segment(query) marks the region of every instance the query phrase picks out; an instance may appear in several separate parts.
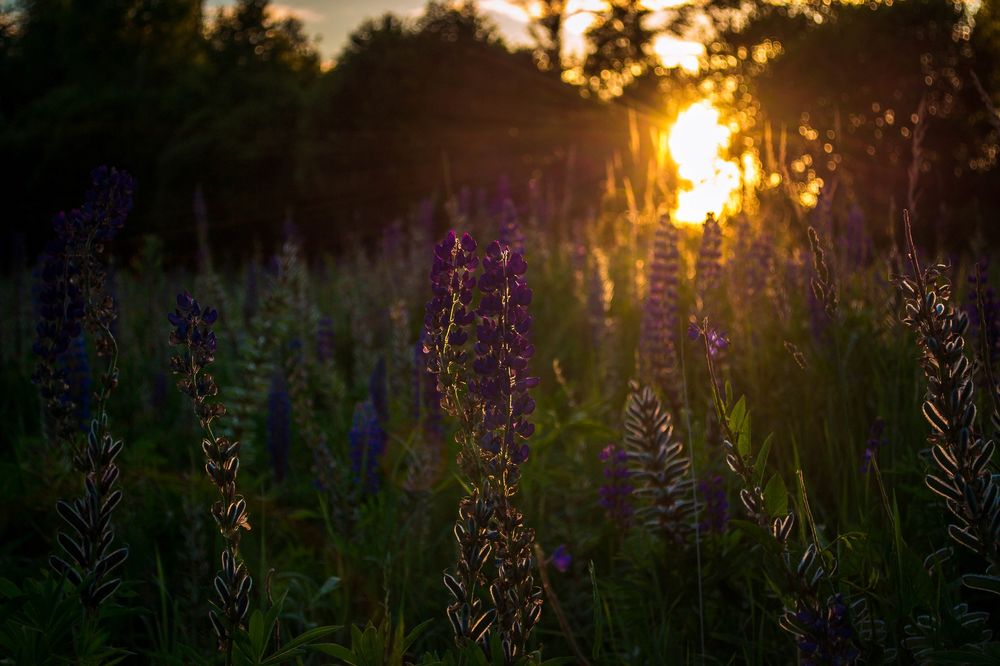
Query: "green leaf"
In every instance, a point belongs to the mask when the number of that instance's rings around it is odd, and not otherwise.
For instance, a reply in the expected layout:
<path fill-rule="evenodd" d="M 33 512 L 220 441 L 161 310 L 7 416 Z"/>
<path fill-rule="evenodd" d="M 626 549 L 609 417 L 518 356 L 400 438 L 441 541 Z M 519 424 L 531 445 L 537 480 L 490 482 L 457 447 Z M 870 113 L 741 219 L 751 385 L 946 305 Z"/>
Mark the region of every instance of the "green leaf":
<path fill-rule="evenodd" d="M 415 627 L 407 634 L 403 642 L 403 652 L 405 653 L 426 629 L 432 624 L 432 620 L 428 619 Z"/>
<path fill-rule="evenodd" d="M 770 517 L 783 516 L 787 513 L 788 503 L 788 495 L 786 486 L 781 476 L 776 473 L 774 473 L 768 482 L 764 490 L 765 510 Z"/>
<path fill-rule="evenodd" d="M 278 664 L 298 654 L 301 654 L 304 648 L 339 629 L 337 626 L 321 626 L 306 631 L 300 634 L 285 644 L 273 653 L 265 660 L 261 662 L 263 666 L 268 666 Z"/>
<path fill-rule="evenodd" d="M 728 418 L 729 426 L 737 440 L 736 444 L 738 453 L 745 458 L 750 455 L 750 428 L 749 415 L 746 408 L 745 397 L 741 397 L 731 411 Z"/>
<path fill-rule="evenodd" d="M 11 581 L 5 578 L 0 578 L 0 597 L 10 599 L 21 596 L 22 594 L 18 586 Z"/>
<path fill-rule="evenodd" d="M 773 432 L 766 437 L 759 450 L 755 458 L 754 465 L 754 478 L 756 483 L 760 484 L 763 479 L 766 463 L 773 441 Z"/>
<path fill-rule="evenodd" d="M 603 644 L 603 631 L 604 627 L 602 610 L 603 606 L 600 591 L 598 587 L 594 562 L 590 560 L 588 567 L 592 588 L 592 595 L 594 626 L 594 637 L 592 649 L 592 658 L 597 659 L 600 655 Z"/>
<path fill-rule="evenodd" d="M 331 592 L 339 587 L 341 581 L 340 577 L 330 576 L 320 588 L 316 595 L 317 598 L 322 597 Z"/>
<path fill-rule="evenodd" d="M 353 651 L 346 647 L 338 644 L 322 643 L 317 643 L 307 647 L 311 650 L 334 657 L 352 666 L 356 666 L 357 662 L 356 657 Z"/>

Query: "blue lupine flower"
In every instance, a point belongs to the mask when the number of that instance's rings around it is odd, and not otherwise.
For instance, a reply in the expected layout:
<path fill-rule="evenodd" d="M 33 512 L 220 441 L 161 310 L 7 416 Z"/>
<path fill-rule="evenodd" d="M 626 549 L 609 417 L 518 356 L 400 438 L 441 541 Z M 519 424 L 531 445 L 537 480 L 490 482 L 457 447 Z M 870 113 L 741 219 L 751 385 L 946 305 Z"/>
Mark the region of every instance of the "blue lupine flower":
<path fill-rule="evenodd" d="M 572 557 L 565 544 L 561 544 L 551 553 L 550 560 L 556 569 L 563 573 L 567 572 L 572 562 Z"/>
<path fill-rule="evenodd" d="M 865 450 L 862 457 L 862 463 L 860 467 L 861 473 L 867 474 L 876 455 L 878 450 L 889 443 L 885 431 L 885 420 L 881 417 L 877 417 L 871 425 Z"/>
<path fill-rule="evenodd" d="M 724 533 L 729 521 L 729 505 L 725 490 L 724 481 L 720 475 L 713 475 L 698 482 L 698 492 L 702 499 L 700 530 L 704 532 Z"/>
<path fill-rule="evenodd" d="M 984 279 L 988 272 L 989 260 L 984 259 L 977 263 L 975 270 L 968 276 L 969 290 L 965 310 L 969 319 L 971 337 L 976 340 L 979 349 L 985 347 L 993 364 L 1000 362 L 1000 302 L 993 288 L 988 285 L 982 285 L 983 297 L 983 306 L 981 312 L 978 301 L 978 282 L 980 278 L 980 271 Z"/>
<path fill-rule="evenodd" d="M 379 462 L 386 449 L 387 436 L 379 422 L 375 408 L 370 399 L 356 404 L 350 431 L 348 432 L 350 460 L 355 481 L 365 494 L 377 492 L 380 486 L 380 480 L 378 472 Z"/>
<path fill-rule="evenodd" d="M 472 366 L 478 378 L 469 386 L 480 399 L 484 409 L 482 447 L 495 454 L 502 454 L 515 466 L 525 461 L 529 453 L 528 444 L 519 442 L 533 435 L 534 425 L 526 418 L 535 410 L 535 403 L 527 391 L 538 384 L 538 378 L 527 376 L 528 362 L 535 350 L 527 338 L 533 320 L 527 310 L 533 295 L 524 278 L 528 266 L 523 257 L 495 240 L 487 248 L 479 284 L 482 295 L 478 310 L 480 321 L 477 330 L 476 358 Z"/>
<path fill-rule="evenodd" d="M 628 459 L 628 453 L 614 444 L 609 444 L 600 452 L 600 458 L 604 465 L 603 471 L 605 482 L 599 489 L 600 505 L 604 508 L 609 520 L 621 527 L 627 527 L 631 520 L 634 510 L 631 499 L 634 487 L 628 480 L 632 473 L 627 465 Z"/>
<path fill-rule="evenodd" d="M 268 397 L 267 432 L 267 447 L 270 455 L 275 478 L 279 483 L 287 476 L 291 436 L 291 402 L 286 380 L 283 373 L 279 371 L 275 375 L 272 380 Z"/>
<path fill-rule="evenodd" d="M 648 371 L 656 386 L 667 395 L 672 403 L 676 401 L 678 391 L 673 378 L 678 366 L 674 335 L 677 327 L 677 292 L 679 279 L 679 254 L 676 228 L 667 215 L 661 218 L 654 235 L 652 256 L 648 274 L 649 290 L 644 304 L 640 335 L 640 352 Z"/>
<path fill-rule="evenodd" d="M 728 348 L 729 340 L 722 331 L 710 327 L 706 330 L 699 326 L 696 322 L 692 322 L 689 326 L 688 331 L 688 335 L 691 340 L 696 340 L 703 336 L 708 342 L 708 346 L 709 352 L 713 357 Z"/>

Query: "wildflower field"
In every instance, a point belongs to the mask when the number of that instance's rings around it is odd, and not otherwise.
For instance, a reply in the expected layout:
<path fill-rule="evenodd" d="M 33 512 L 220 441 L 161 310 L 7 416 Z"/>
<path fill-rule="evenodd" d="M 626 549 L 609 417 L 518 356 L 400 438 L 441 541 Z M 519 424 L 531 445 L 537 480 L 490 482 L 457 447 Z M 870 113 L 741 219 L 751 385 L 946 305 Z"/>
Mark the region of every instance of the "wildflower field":
<path fill-rule="evenodd" d="M 467 188 L 458 172 L 388 222 L 374 216 L 330 243 L 291 211 L 262 223 L 269 232 L 248 251 L 233 251 L 240 228 L 213 223 L 212 191 L 196 187 L 176 234 L 128 233 L 148 191 L 126 163 L 95 167 L 84 181 L 60 184 L 77 192 L 74 206 L 52 211 L 37 253 L 11 241 L 8 269 L 0 281 L 0 418 L 0 664 L 350 664 L 354 666 L 568 664 L 1000 664 L 1000 456 L 1000 268 L 989 220 L 958 240 L 919 197 L 934 174 L 933 155 L 920 155 L 930 96 L 924 96 L 907 129 L 900 202 L 865 189 L 865 171 L 845 165 L 818 175 L 769 134 L 743 157 L 712 103 L 679 104 L 674 133 L 631 111 L 623 141 L 601 164 L 604 176 L 588 183 L 537 171 Z M 707 158 L 684 160 L 685 142 L 710 148 Z"/>

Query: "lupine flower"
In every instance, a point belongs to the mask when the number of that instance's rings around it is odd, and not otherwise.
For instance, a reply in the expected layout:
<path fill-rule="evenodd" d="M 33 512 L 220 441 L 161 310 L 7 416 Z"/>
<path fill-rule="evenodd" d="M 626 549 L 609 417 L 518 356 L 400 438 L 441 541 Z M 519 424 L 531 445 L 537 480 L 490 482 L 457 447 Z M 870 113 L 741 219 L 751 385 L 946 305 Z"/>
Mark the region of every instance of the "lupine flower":
<path fill-rule="evenodd" d="M 550 561 L 557 570 L 564 573 L 568 570 L 572 563 L 572 557 L 565 544 L 560 544 L 552 553 L 549 559 Z"/>
<path fill-rule="evenodd" d="M 192 398 L 194 409 L 205 435 L 201 445 L 206 458 L 206 472 L 218 490 L 220 499 L 212 505 L 212 513 L 220 533 L 226 542 L 221 558 L 221 567 L 213 581 L 219 600 L 209 616 L 218 640 L 220 650 L 225 651 L 232 648 L 232 632 L 242 626 L 249 607 L 252 580 L 239 554 L 238 548 L 242 530 L 251 530 L 245 497 L 237 493 L 240 443 L 224 436 L 215 437 L 210 423 L 226 411 L 222 403 L 210 400 L 218 394 L 218 388 L 207 368 L 214 360 L 217 344 L 212 327 L 218 318 L 218 311 L 203 307 L 186 291 L 176 296 L 177 308 L 167 316 L 173 328 L 169 339 L 171 346 L 181 347 L 182 351 L 170 360 L 171 370 L 180 376 L 177 385 L 180 391 Z"/>
<path fill-rule="evenodd" d="M 728 348 L 729 340 L 722 331 L 710 327 L 706 329 L 701 326 L 696 322 L 692 322 L 689 326 L 688 331 L 688 337 L 692 340 L 697 340 L 704 336 L 708 343 L 709 352 L 713 357 Z"/>
<path fill-rule="evenodd" d="M 534 426 L 528 419 L 536 405 L 527 392 L 539 383 L 537 378 L 528 376 L 528 363 L 535 350 L 527 338 L 533 321 L 527 310 L 533 295 L 524 278 L 527 266 L 523 256 L 495 240 L 487 248 L 479 284 L 481 294 L 473 368 L 477 377 L 469 386 L 482 412 L 481 448 L 489 475 L 486 481 L 494 507 L 496 531 L 497 573 L 489 588 L 496 610 L 496 621 L 507 660 L 512 662 L 524 656 L 527 638 L 541 614 L 542 591 L 532 583 L 534 531 L 524 525 L 522 513 L 512 504 L 520 476 L 519 466 L 527 460 L 530 448 L 523 441 L 533 434 Z"/>
<path fill-rule="evenodd" d="M 628 480 L 631 474 L 628 464 L 628 453 L 623 449 L 619 448 L 614 444 L 608 444 L 600 453 L 600 459 L 604 464 L 603 474 L 606 482 L 599 488 L 599 503 L 604 509 L 609 520 L 615 524 L 626 528 L 631 520 L 634 509 L 632 505 L 632 495 L 634 487 Z"/>
<path fill-rule="evenodd" d="M 766 234 L 762 234 L 753 241 L 749 250 L 745 275 L 745 285 L 748 293 L 753 294 L 763 293 L 767 286 L 769 276 L 773 271 L 774 252 L 772 239 Z"/>
<path fill-rule="evenodd" d="M 870 468 L 872 461 L 875 457 L 879 449 L 888 444 L 888 439 L 885 433 L 885 420 L 881 417 L 877 417 L 871 425 L 865 450 L 862 457 L 862 461 L 860 469 L 861 473 L 867 474 Z"/>
<path fill-rule="evenodd" d="M 168 315 L 168 319 L 174 327 L 169 339 L 172 346 L 185 346 L 189 351 L 188 355 L 171 357 L 171 370 L 180 376 L 177 385 L 179 390 L 194 400 L 196 413 L 204 427 L 210 424 L 213 419 L 225 413 L 224 407 L 219 403 L 206 403 L 206 399 L 213 397 L 219 392 L 212 375 L 199 371 L 214 361 L 217 344 L 217 339 L 212 327 L 218 318 L 218 311 L 211 308 L 203 309 L 187 291 L 177 295 L 177 309 Z"/>
<path fill-rule="evenodd" d="M 94 341 L 99 356 L 108 356 L 111 342 L 103 332 L 109 332 L 116 315 L 114 300 L 106 293 L 106 267 L 101 257 L 103 248 L 120 230 L 132 205 L 133 179 L 127 173 L 101 166 L 91 173 L 92 184 L 81 207 L 56 216 L 53 222 L 55 237 L 48 245 L 42 257 L 38 297 L 38 316 L 37 337 L 33 350 L 39 360 L 33 379 L 40 389 L 48 420 L 54 425 L 56 439 L 70 442 L 78 431 L 73 415 L 76 411 L 69 394 L 64 370 L 60 369 L 58 360 L 67 350 L 74 339 L 81 335 L 84 325 L 98 333 Z"/>
<path fill-rule="evenodd" d="M 92 614 L 119 586 L 122 580 L 111 575 L 128 557 L 127 546 L 113 550 L 114 534 L 111 516 L 124 494 L 116 485 L 121 472 L 115 463 L 124 443 L 111 437 L 105 401 L 119 381 L 113 329 L 117 313 L 116 303 L 108 288 L 108 270 L 104 255 L 106 246 L 121 228 L 131 207 L 134 182 L 128 174 L 102 166 L 92 172 L 92 185 L 79 209 L 59 214 L 54 221 L 55 239 L 50 243 L 42 259 L 42 283 L 39 289 L 39 312 L 38 337 L 33 350 L 40 359 L 33 378 L 41 390 L 46 423 L 54 426 L 54 440 L 72 446 L 72 466 L 84 476 L 84 494 L 70 501 L 60 500 L 56 508 L 67 530 L 58 532 L 57 539 L 64 555 L 52 555 L 48 563 L 78 589 L 81 604 Z M 89 417 L 90 381 L 83 327 L 91 334 L 98 356 L 109 361 L 101 378 L 97 414 L 83 430 L 87 436 L 80 438 L 82 420 Z"/>
<path fill-rule="evenodd" d="M 644 305 L 640 336 L 640 354 L 646 371 L 655 384 L 666 396 L 672 405 L 677 404 L 679 391 L 673 378 L 678 366 L 674 337 L 677 326 L 677 294 L 679 271 L 679 254 L 676 228 L 665 214 L 660 220 L 655 233 L 648 277 L 649 291 Z"/>
<path fill-rule="evenodd" d="M 955 541 L 989 561 L 995 561 L 1000 535 L 1000 507 L 997 484 L 990 470 L 994 444 L 984 438 L 976 420 L 977 409 L 972 365 L 965 354 L 965 334 L 969 318 L 951 304 L 952 292 L 947 265 L 932 265 L 922 268 L 917 258 L 908 217 L 905 226 L 912 274 L 898 279 L 898 285 L 905 304 L 904 324 L 916 332 L 921 352 L 921 366 L 929 384 L 922 411 L 932 430 L 928 438 L 934 463 L 933 472 L 925 476 L 926 486 L 943 498 L 951 517 L 948 532 Z"/>
<path fill-rule="evenodd" d="M 480 399 L 484 413 L 482 446 L 493 454 L 500 454 L 516 465 L 528 460 L 529 446 L 518 442 L 531 436 L 535 426 L 526 419 L 534 411 L 535 403 L 527 391 L 538 384 L 538 378 L 527 376 L 528 361 L 535 350 L 527 338 L 532 321 L 527 309 L 533 294 L 524 279 L 527 264 L 521 255 L 494 240 L 487 249 L 479 284 L 482 295 L 478 311 L 480 322 L 477 328 L 476 358 L 473 367 L 478 377 L 471 387 Z"/>
<path fill-rule="evenodd" d="M 442 399 L 442 407 L 451 414 L 456 415 L 458 407 L 452 400 L 450 389 L 460 382 L 459 372 L 467 357 L 464 347 L 469 338 L 468 329 L 475 321 L 475 313 L 470 307 L 476 282 L 475 271 L 479 262 L 476 252 L 476 242 L 466 233 L 459 239 L 454 231 L 450 231 L 444 240 L 434 247 L 434 258 L 430 276 L 432 296 L 426 307 L 424 352 L 427 356 L 428 371 L 436 375 Z"/>
<path fill-rule="evenodd" d="M 797 636 L 797 645 L 803 657 L 800 662 L 804 666 L 817 666 L 831 664 L 853 664 L 860 655 L 852 640 L 853 634 L 848 615 L 848 607 L 840 593 L 829 598 L 823 608 L 815 609 L 803 606 L 796 611 L 795 618 L 798 625 L 807 630 Z"/>
<path fill-rule="evenodd" d="M 380 486 L 378 471 L 379 461 L 385 450 L 387 437 L 379 422 L 376 410 L 370 399 L 356 404 L 351 428 L 348 434 L 350 460 L 355 481 L 365 494 L 377 492 Z"/>
<path fill-rule="evenodd" d="M 978 296 L 980 275 L 984 276 L 988 273 L 989 259 L 978 262 L 974 271 L 968 276 L 969 290 L 965 311 L 968 317 L 971 334 L 976 340 L 980 349 L 986 348 L 989 354 L 989 361 L 994 364 L 1000 363 L 1000 303 L 994 290 L 991 286 L 983 284 L 981 288 L 983 295 L 983 306 L 981 311 Z"/>
<path fill-rule="evenodd" d="M 713 215 L 709 213 L 703 225 L 703 233 L 696 264 L 696 280 L 699 309 L 704 310 L 707 304 L 707 300 L 718 287 L 720 282 L 722 265 L 722 233 L 720 225 Z"/>
<path fill-rule="evenodd" d="M 287 475 L 291 433 L 291 402 L 284 374 L 278 371 L 272 380 L 268 400 L 267 429 L 267 447 L 269 451 L 276 480 L 281 483 Z"/>
<path fill-rule="evenodd" d="M 698 484 L 698 492 L 703 503 L 701 507 L 701 521 L 699 527 L 702 532 L 725 533 L 729 520 L 729 505 L 726 494 L 723 478 L 719 474 L 702 479 Z"/>

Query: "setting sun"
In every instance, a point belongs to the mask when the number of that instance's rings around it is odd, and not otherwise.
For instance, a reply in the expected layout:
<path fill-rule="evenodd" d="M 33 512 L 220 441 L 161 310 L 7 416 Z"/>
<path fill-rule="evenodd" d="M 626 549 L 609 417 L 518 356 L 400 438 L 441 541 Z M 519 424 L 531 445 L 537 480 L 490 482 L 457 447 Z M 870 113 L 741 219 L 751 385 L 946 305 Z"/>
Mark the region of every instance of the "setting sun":
<path fill-rule="evenodd" d="M 682 182 L 673 214 L 675 221 L 683 223 L 701 223 L 708 212 L 717 216 L 724 210 L 739 205 L 735 200 L 740 188 L 740 170 L 737 163 L 724 158 L 721 153 L 729 147 L 732 130 L 719 122 L 720 112 L 707 101 L 694 104 L 681 112 L 670 131 L 668 143 L 670 154 L 678 169 L 678 175 Z"/>

